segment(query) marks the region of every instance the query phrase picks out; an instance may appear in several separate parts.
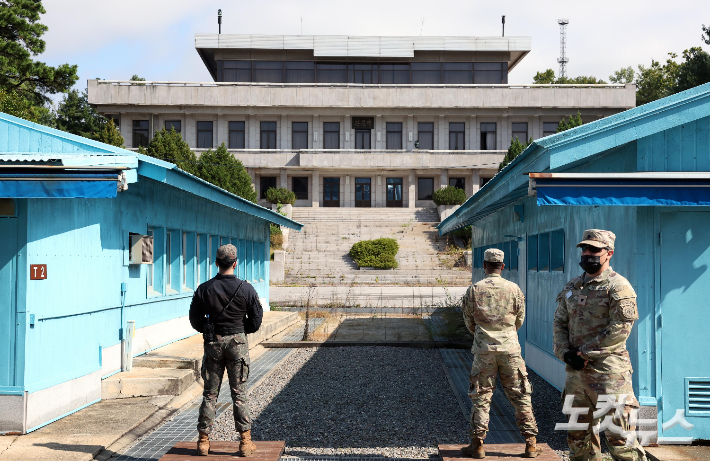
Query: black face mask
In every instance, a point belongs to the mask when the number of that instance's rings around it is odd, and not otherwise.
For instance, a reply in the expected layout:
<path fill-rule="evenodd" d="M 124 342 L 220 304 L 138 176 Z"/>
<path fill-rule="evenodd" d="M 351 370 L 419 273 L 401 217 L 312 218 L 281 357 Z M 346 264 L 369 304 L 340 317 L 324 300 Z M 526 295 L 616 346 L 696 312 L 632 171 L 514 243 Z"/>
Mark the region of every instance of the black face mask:
<path fill-rule="evenodd" d="M 593 274 L 597 272 L 602 268 L 602 264 L 600 261 L 600 256 L 590 255 L 582 255 L 580 265 L 586 273 Z"/>

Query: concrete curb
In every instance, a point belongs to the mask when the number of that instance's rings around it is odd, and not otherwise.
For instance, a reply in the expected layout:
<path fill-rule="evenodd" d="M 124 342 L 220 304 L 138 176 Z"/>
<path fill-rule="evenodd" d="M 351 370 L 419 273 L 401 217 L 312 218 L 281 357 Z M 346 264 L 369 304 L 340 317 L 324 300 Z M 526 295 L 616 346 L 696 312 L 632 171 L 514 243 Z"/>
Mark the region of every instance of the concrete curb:
<path fill-rule="evenodd" d="M 328 347 L 371 346 L 394 347 L 426 348 L 427 349 L 445 348 L 468 349 L 473 345 L 469 342 L 459 341 L 348 341 L 340 341 L 335 340 L 331 341 L 293 341 L 289 342 L 267 341 L 262 342 L 261 345 L 267 348 L 295 348 Z"/>

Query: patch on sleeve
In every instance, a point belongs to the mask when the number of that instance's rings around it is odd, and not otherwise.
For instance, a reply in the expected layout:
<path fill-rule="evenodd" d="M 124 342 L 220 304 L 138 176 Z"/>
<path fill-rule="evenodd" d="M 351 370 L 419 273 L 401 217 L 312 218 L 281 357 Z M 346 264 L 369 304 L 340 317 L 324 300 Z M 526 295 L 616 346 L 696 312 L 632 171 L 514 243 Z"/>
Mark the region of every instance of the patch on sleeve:
<path fill-rule="evenodd" d="M 622 320 L 628 321 L 632 321 L 638 319 L 637 306 L 635 300 L 629 299 L 624 300 L 620 301 L 618 310 Z"/>

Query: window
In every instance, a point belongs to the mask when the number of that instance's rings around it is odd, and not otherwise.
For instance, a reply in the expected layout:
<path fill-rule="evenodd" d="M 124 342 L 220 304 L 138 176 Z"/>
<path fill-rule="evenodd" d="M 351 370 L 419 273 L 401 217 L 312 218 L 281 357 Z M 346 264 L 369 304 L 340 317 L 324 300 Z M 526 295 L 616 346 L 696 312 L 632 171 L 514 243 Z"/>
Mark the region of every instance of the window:
<path fill-rule="evenodd" d="M 538 235 L 533 235 L 527 237 L 527 265 L 529 271 L 537 271 L 538 267 Z"/>
<path fill-rule="evenodd" d="M 471 84 L 473 77 L 473 63 L 443 63 L 443 84 Z"/>
<path fill-rule="evenodd" d="M 366 64 L 350 64 L 349 67 L 350 81 L 353 83 L 369 84 L 376 83 L 376 65 Z"/>
<path fill-rule="evenodd" d="M 132 147 L 136 148 L 139 147 L 147 147 L 149 143 L 149 124 L 148 120 L 133 120 L 132 124 L 133 128 L 133 132 Z"/>
<path fill-rule="evenodd" d="M 170 131 L 173 129 L 178 133 L 181 133 L 181 121 L 179 120 L 166 120 L 165 123 L 165 130 Z"/>
<path fill-rule="evenodd" d="M 504 261 L 505 269 L 511 270 L 510 269 L 510 262 L 511 258 L 510 249 L 510 242 L 503 242 L 500 249 L 504 252 Z"/>
<path fill-rule="evenodd" d="M 432 198 L 433 190 L 434 186 L 433 185 L 434 181 L 433 178 L 418 178 L 418 200 L 431 200 Z"/>
<path fill-rule="evenodd" d="M 441 84 L 441 67 L 440 63 L 411 63 L 411 78 L 413 84 Z"/>
<path fill-rule="evenodd" d="M 371 130 L 367 129 L 368 130 L 355 130 L 355 149 L 371 149 Z"/>
<path fill-rule="evenodd" d="M 386 141 L 386 149 L 402 149 L 402 123 L 397 123 L 388 122 L 386 125 L 387 134 Z"/>
<path fill-rule="evenodd" d="M 450 123 L 449 130 L 449 150 L 465 150 L 465 123 Z"/>
<path fill-rule="evenodd" d="M 276 188 L 277 178 L 275 177 L 263 177 L 263 175 L 260 179 L 260 199 L 266 199 L 266 193 L 269 188 Z"/>
<path fill-rule="evenodd" d="M 559 123 L 555 122 L 543 122 L 543 137 L 555 134 L 557 130 Z"/>
<path fill-rule="evenodd" d="M 465 191 L 465 178 L 449 178 L 449 185 L 450 187 L 454 187 Z"/>
<path fill-rule="evenodd" d="M 527 142 L 528 138 L 528 123 L 512 123 L 512 138 L 513 140 L 517 137 L 519 141 L 523 144 Z"/>
<path fill-rule="evenodd" d="M 295 195 L 297 200 L 308 200 L 308 177 L 292 177 L 292 189 Z"/>
<path fill-rule="evenodd" d="M 292 122 L 292 149 L 308 149 L 308 122 Z"/>
<path fill-rule="evenodd" d="M 347 83 L 348 79 L 347 64 L 318 63 L 317 66 L 317 79 L 318 83 Z"/>
<path fill-rule="evenodd" d="M 479 187 L 482 187 L 493 178 L 487 177 L 481 177 L 480 179 L 480 183 Z"/>
<path fill-rule="evenodd" d="M 510 242 L 511 246 L 510 253 L 511 251 L 510 264 L 509 270 L 518 270 L 518 242 L 519 241 L 515 240 Z"/>
<path fill-rule="evenodd" d="M 419 149 L 426 150 L 434 150 L 434 123 L 418 123 L 418 133 Z"/>
<path fill-rule="evenodd" d="M 548 272 L 550 269 L 550 233 L 543 233 L 538 235 L 538 272 Z"/>
<path fill-rule="evenodd" d="M 480 123 L 481 141 L 480 150 L 496 150 L 496 123 Z"/>
<path fill-rule="evenodd" d="M 379 83 L 384 84 L 409 84 L 409 64 L 381 64 L 379 67 L 380 70 L 379 75 Z"/>
<path fill-rule="evenodd" d="M 182 235 L 182 267 L 183 270 L 182 275 L 182 284 L 183 288 L 187 288 L 187 269 L 188 259 L 187 250 L 188 252 L 187 245 L 187 233 L 183 232 Z"/>
<path fill-rule="evenodd" d="M 198 286 L 209 278 L 208 276 L 207 278 L 208 264 L 209 266 L 207 245 L 208 241 L 207 235 L 201 234 L 196 234 L 196 263 L 197 261 L 196 286 Z"/>
<path fill-rule="evenodd" d="M 279 61 L 275 62 L 260 61 L 253 62 L 254 70 L 253 82 L 282 83 L 283 81 L 283 71 L 284 63 Z"/>
<path fill-rule="evenodd" d="M 213 121 L 197 121 L 197 148 L 213 148 Z"/>
<path fill-rule="evenodd" d="M 218 81 L 225 82 L 252 82 L 252 61 L 218 61 Z"/>
<path fill-rule="evenodd" d="M 245 121 L 229 121 L 229 149 L 245 149 Z"/>
<path fill-rule="evenodd" d="M 498 62 L 494 63 L 474 63 L 473 66 L 474 71 L 473 76 L 473 84 L 503 84 L 507 83 L 507 63 L 501 63 Z"/>
<path fill-rule="evenodd" d="M 311 83 L 315 82 L 315 62 L 285 62 L 286 83 Z"/>
<path fill-rule="evenodd" d="M 268 122 L 262 121 L 260 124 L 261 131 L 260 136 L 260 149 L 276 149 L 276 122 Z"/>
<path fill-rule="evenodd" d="M 339 149 L 340 147 L 339 139 L 340 129 L 340 122 L 324 122 L 323 125 L 324 134 L 323 145 L 324 149 Z"/>
<path fill-rule="evenodd" d="M 155 270 L 154 272 L 155 260 L 154 263 L 147 266 L 147 289 L 149 293 L 154 291 L 154 278 Z M 148 228 L 147 233 L 148 236 L 154 238 L 154 251 L 157 256 L 158 253 L 158 249 L 155 245 L 155 232 L 153 228 Z"/>
<path fill-rule="evenodd" d="M 561 229 L 550 232 L 550 271 L 564 271 L 564 257 L 565 253 L 564 230 Z"/>
<path fill-rule="evenodd" d="M 107 120 L 111 120 L 113 121 L 116 128 L 120 130 L 120 114 L 104 114 L 104 116 Z"/>

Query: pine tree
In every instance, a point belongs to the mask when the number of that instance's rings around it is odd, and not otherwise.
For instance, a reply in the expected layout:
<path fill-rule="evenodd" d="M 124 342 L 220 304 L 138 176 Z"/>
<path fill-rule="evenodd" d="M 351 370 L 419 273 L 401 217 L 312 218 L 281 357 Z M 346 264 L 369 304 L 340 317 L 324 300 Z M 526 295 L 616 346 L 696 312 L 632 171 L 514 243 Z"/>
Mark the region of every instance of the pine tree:
<path fill-rule="evenodd" d="M 564 131 L 583 125 L 583 121 L 579 112 L 574 116 L 570 116 L 567 122 L 563 116 L 562 120 L 558 123 L 557 133 Z"/>
<path fill-rule="evenodd" d="M 211 149 L 201 154 L 198 163 L 196 176 L 225 190 L 250 201 L 256 203 L 257 199 L 257 193 L 253 186 L 252 179 L 241 162 L 228 152 L 224 142 L 215 150 Z"/>
<path fill-rule="evenodd" d="M 153 138 L 149 143 L 147 147 L 139 147 L 138 153 L 176 164 L 182 170 L 199 177 L 196 156 L 187 143 L 183 139 L 181 135 L 172 128 L 168 131 L 163 127 L 160 131 L 156 132 Z"/>
<path fill-rule="evenodd" d="M 81 93 L 76 90 L 71 90 L 66 94 L 58 105 L 56 113 L 56 127 L 61 130 L 74 134 L 85 137 L 93 138 L 94 134 L 100 131 L 106 122 L 105 118 L 97 112 L 95 108 L 88 103 L 88 94 L 85 92 Z"/>
<path fill-rule="evenodd" d="M 526 142 L 522 142 L 516 137 L 515 137 L 508 150 L 503 160 L 499 166 L 498 171 L 500 171 L 511 162 L 527 148 L 532 142 L 532 138 Z"/>
<path fill-rule="evenodd" d="M 118 147 L 125 148 L 124 139 L 112 119 L 106 122 L 102 124 L 104 125 L 96 132 L 92 134 L 91 138 L 97 141 L 101 142 Z"/>

